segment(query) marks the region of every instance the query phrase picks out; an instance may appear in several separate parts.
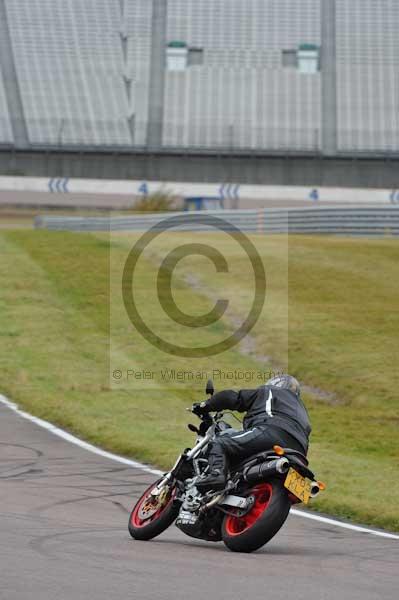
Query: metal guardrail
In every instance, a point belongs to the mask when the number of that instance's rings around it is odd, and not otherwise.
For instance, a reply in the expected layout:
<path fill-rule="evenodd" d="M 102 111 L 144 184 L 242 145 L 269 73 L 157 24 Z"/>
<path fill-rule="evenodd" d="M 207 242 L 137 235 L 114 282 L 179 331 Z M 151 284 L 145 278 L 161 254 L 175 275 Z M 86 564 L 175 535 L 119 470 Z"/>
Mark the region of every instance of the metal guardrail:
<path fill-rule="evenodd" d="M 293 209 L 269 209 L 208 211 L 152 214 L 115 217 L 74 217 L 38 216 L 35 220 L 35 227 L 40 229 L 76 231 L 145 231 L 153 227 L 163 229 L 162 222 L 169 217 L 180 215 L 186 219 L 179 229 L 188 231 L 213 230 L 212 217 L 218 217 L 228 223 L 245 232 L 262 234 L 277 233 L 359 235 L 366 236 L 399 235 L 399 207 L 379 207 L 358 208 L 316 207 Z"/>
<path fill-rule="evenodd" d="M 213 156 L 229 158 L 254 157 L 266 157 L 315 158 L 328 160 L 335 159 L 344 159 L 348 161 L 368 159 L 382 161 L 397 161 L 399 157 L 399 149 L 363 149 L 356 148 L 343 150 L 339 149 L 334 153 L 326 155 L 320 150 L 313 150 L 285 148 L 278 149 L 274 148 L 259 148 L 245 147 L 241 148 L 198 146 L 175 146 L 165 145 L 161 146 L 137 145 L 91 144 L 65 143 L 61 145 L 54 143 L 32 143 L 22 144 L 17 147 L 13 141 L 1 141 L 0 150 L 14 153 L 22 151 L 49 154 L 65 153 L 83 155 L 88 154 L 108 155 L 114 157 L 127 155 L 154 156 Z"/>

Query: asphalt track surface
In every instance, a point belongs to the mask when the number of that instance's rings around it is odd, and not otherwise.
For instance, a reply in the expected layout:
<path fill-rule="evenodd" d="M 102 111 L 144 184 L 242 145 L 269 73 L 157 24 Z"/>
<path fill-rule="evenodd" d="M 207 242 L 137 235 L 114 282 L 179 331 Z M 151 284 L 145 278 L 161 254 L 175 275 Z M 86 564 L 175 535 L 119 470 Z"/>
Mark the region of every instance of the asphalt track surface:
<path fill-rule="evenodd" d="M 382 538 L 291 515 L 285 526 L 269 544 L 254 554 L 242 555 L 229 552 L 222 543 L 212 544 L 188 538 L 173 526 L 152 542 L 139 542 L 130 538 L 127 529 L 128 514 L 135 500 L 155 476 L 91 453 L 60 438 L 21 417 L 0 402 L 0 600 L 52 600 L 111 599 L 128 598 L 136 600 L 160 599 L 165 600 L 210 598 L 231 600 L 235 598 L 301 600 L 358 599 L 389 600 L 398 598 L 399 540 Z"/>
<path fill-rule="evenodd" d="M 56 193 L 25 191 L 10 191 L 0 190 L 0 208 L 59 208 L 66 209 L 70 208 L 110 210 L 114 209 L 118 210 L 131 209 L 138 198 L 134 195 L 83 193 Z M 239 203 L 239 208 L 256 208 L 260 207 L 279 208 L 286 208 L 290 207 L 297 208 L 305 206 L 311 207 L 315 205 L 313 200 L 292 200 L 286 199 L 271 200 L 249 199 L 243 198 Z M 338 198 L 333 204 L 339 206 L 347 206 L 347 202 L 339 202 Z"/>
<path fill-rule="evenodd" d="M 25 191 L 8 191 L 0 190 L 0 207 L 26 208 L 27 207 L 71 208 L 94 209 L 102 209 L 106 210 L 117 209 L 126 209 L 132 207 L 134 196 L 127 195 L 105 194 L 71 193 L 56 193 Z"/>

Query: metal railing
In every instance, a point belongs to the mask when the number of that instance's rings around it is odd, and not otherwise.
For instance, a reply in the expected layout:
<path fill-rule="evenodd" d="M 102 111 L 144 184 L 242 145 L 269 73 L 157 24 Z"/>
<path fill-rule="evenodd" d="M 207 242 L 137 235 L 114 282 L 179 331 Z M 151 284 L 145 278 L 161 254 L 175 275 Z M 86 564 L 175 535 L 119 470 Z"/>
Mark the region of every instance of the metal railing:
<path fill-rule="evenodd" d="M 183 125 L 166 121 L 162 123 L 163 139 L 162 143 L 154 145 L 147 143 L 146 134 L 148 123 L 143 121 L 133 121 L 126 118 L 102 119 L 55 117 L 31 118 L 20 122 L 3 115 L 0 119 L 0 145 L 21 148 L 21 144 L 16 144 L 12 132 L 22 126 L 27 128 L 28 142 L 22 146 L 27 149 L 50 152 L 71 151 L 92 152 L 141 153 L 158 152 L 162 153 L 209 154 L 220 154 L 232 156 L 265 154 L 278 155 L 294 154 L 301 155 L 323 156 L 322 137 L 322 130 L 318 128 L 272 127 L 254 125 L 250 122 L 230 125 L 213 120 L 194 124 Z M 328 156 L 383 157 L 397 157 L 399 153 L 399 129 L 383 130 L 341 129 L 337 130 L 337 150 Z"/>
<path fill-rule="evenodd" d="M 35 220 L 35 228 L 42 229 L 77 231 L 146 231 L 152 227 L 162 229 L 164 220 L 172 216 L 181 215 L 185 217 L 184 222 L 178 229 L 189 231 L 214 230 L 214 224 L 211 218 L 218 217 L 228 224 L 244 232 L 262 234 L 281 233 L 304 234 L 326 234 L 372 236 L 399 236 L 399 207 L 391 207 L 343 208 L 335 207 L 288 209 L 229 210 L 151 214 L 116 217 L 90 217 L 38 216 Z M 207 217 L 211 217 L 208 224 Z"/>

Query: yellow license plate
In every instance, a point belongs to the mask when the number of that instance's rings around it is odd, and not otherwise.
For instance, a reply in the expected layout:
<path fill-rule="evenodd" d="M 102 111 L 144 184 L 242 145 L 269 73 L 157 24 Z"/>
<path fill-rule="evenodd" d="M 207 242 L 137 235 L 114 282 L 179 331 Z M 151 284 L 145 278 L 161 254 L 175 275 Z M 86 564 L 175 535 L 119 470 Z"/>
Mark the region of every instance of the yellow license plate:
<path fill-rule="evenodd" d="M 284 483 L 284 485 L 287 489 L 304 503 L 307 504 L 311 496 L 311 481 L 301 475 L 294 469 L 290 468 Z"/>

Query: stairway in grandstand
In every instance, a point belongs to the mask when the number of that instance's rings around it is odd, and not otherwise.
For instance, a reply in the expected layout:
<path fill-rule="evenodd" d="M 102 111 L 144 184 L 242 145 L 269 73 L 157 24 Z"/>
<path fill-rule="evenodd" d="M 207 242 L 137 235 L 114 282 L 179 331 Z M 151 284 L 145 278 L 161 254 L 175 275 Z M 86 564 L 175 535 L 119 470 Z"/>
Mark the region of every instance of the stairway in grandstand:
<path fill-rule="evenodd" d="M 11 143 L 17 147 L 26 147 L 28 144 L 28 137 L 26 125 L 13 55 L 6 8 L 4 0 L 0 0 L 0 143 Z"/>

